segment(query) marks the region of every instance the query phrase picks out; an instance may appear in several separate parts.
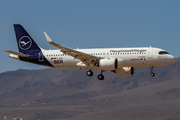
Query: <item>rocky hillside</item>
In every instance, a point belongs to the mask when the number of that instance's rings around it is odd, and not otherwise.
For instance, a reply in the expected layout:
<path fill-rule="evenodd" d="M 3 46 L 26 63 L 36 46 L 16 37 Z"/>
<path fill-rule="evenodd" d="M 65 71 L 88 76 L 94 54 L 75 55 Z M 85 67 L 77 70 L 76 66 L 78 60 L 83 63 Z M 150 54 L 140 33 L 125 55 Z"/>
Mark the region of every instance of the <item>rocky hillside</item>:
<path fill-rule="evenodd" d="M 178 58 L 175 63 L 167 66 L 157 67 L 153 68 L 156 75 L 154 78 L 150 77 L 150 72 L 149 68 L 135 68 L 135 75 L 128 77 L 117 77 L 114 73 L 107 71 L 103 73 L 106 78 L 102 81 L 97 80 L 97 75 L 101 72 L 98 70 L 93 70 L 95 74 L 91 77 L 86 76 L 86 70 L 82 69 L 83 70 L 75 69 L 58 69 L 52 68 L 41 70 L 22 70 L 22 69 L 15 71 L 5 72 L 0 74 L 0 100 L 1 98 L 0 105 L 3 106 L 17 106 L 26 105 L 28 106 L 39 105 L 43 103 L 50 104 L 54 104 L 60 101 L 74 100 L 88 98 L 117 93 L 123 90 L 127 90 L 149 85 L 150 84 L 162 82 L 174 79 L 180 79 L 180 58 Z"/>

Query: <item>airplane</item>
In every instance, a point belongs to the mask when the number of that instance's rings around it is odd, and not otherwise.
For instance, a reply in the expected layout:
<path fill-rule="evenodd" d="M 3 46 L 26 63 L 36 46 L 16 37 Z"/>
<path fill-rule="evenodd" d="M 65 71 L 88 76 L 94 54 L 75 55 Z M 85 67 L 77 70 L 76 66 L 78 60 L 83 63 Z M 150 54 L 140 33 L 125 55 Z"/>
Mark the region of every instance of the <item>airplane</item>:
<path fill-rule="evenodd" d="M 104 77 L 103 72 L 109 70 L 113 72 L 118 76 L 132 76 L 134 73 L 134 68 L 137 67 L 150 67 L 150 76 L 153 77 L 155 76 L 155 73 L 153 73 L 153 68 L 156 66 L 162 66 L 171 64 L 175 62 L 175 58 L 166 51 L 162 49 L 153 47 L 149 47 L 121 48 L 110 48 L 88 49 L 71 49 L 55 43 L 53 42 L 46 32 L 44 32 L 46 38 L 49 44 L 50 44 L 60 49 L 56 50 L 46 50 L 40 47 L 34 40 L 21 24 L 14 24 L 14 28 L 17 42 L 19 50 L 19 52 L 16 52 L 8 50 L 3 50 L 6 52 L 10 53 L 9 57 L 12 58 L 22 61 L 28 62 L 40 65 L 52 67 L 57 68 L 69 68 L 67 69 L 78 68 L 89 69 L 86 73 L 87 76 L 93 76 L 92 68 L 93 69 L 97 69 L 101 70 L 101 73 L 96 77 L 100 80 L 104 80 Z"/>

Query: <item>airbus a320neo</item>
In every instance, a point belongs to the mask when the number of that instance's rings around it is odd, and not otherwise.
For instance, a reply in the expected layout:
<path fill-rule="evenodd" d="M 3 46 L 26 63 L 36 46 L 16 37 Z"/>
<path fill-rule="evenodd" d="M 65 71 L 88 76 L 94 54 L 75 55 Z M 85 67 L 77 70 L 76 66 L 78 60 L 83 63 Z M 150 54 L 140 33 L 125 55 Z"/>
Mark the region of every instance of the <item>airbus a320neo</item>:
<path fill-rule="evenodd" d="M 134 73 L 134 67 L 150 67 L 151 73 L 150 71 L 150 75 L 152 78 L 155 74 L 153 72 L 153 67 L 157 66 L 161 66 L 168 65 L 175 62 L 175 61 L 174 57 L 164 50 L 159 48 L 149 47 L 127 48 L 114 48 L 92 49 L 71 49 L 58 44 L 54 43 L 48 35 L 44 32 L 46 38 L 49 44 L 50 44 L 60 49 L 58 50 L 46 50 L 40 47 L 34 40 L 21 24 L 14 24 L 14 28 L 16 36 L 19 52 L 9 51 L 11 50 L 4 50 L 7 52 L 12 54 L 8 55 L 12 58 L 23 61 L 37 64 L 56 68 L 81 68 L 88 69 L 86 73 L 88 77 L 93 75 L 92 69 L 97 69 L 101 70 L 101 71 L 97 78 L 102 81 L 104 78 L 103 72 L 109 70 L 113 72 L 118 76 L 132 76 Z"/>

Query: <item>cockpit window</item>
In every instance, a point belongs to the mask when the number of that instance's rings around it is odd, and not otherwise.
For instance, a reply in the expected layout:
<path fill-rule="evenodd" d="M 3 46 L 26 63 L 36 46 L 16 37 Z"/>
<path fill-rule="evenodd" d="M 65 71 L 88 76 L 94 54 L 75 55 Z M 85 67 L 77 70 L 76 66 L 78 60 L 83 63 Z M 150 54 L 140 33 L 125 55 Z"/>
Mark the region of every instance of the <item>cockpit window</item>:
<path fill-rule="evenodd" d="M 164 51 L 160 51 L 159 54 L 170 54 L 168 52 Z"/>

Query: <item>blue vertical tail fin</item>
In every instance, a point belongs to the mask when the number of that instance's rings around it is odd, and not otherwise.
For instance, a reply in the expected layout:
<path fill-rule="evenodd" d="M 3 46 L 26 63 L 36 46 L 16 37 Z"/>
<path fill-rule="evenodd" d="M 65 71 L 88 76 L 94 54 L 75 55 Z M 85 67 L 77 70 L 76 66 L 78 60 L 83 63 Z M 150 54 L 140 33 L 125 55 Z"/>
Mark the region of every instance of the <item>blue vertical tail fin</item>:
<path fill-rule="evenodd" d="M 30 54 L 36 51 L 41 51 L 41 48 L 40 47 L 29 34 L 21 24 L 14 24 L 14 28 L 16 36 L 18 46 L 19 50 L 20 53 L 29 54 Z"/>

